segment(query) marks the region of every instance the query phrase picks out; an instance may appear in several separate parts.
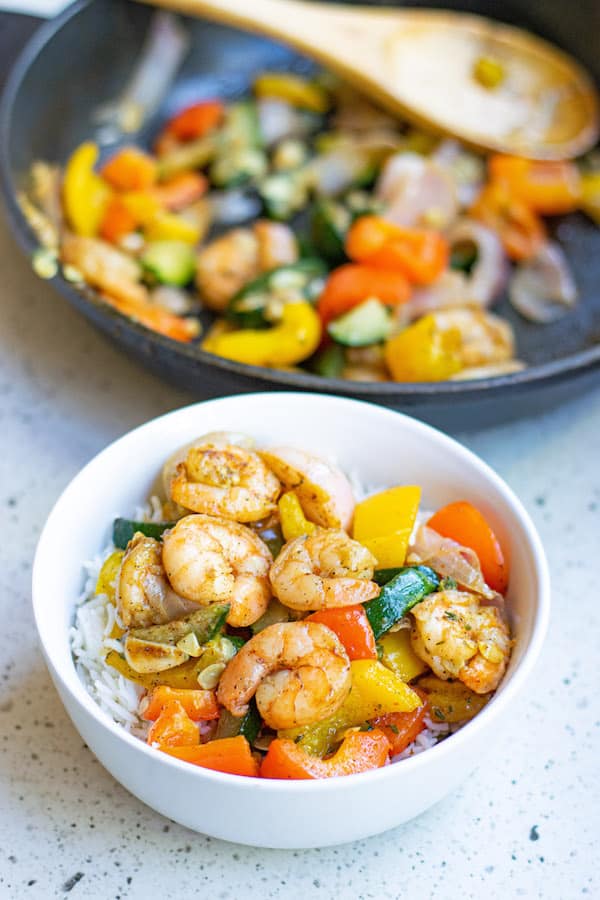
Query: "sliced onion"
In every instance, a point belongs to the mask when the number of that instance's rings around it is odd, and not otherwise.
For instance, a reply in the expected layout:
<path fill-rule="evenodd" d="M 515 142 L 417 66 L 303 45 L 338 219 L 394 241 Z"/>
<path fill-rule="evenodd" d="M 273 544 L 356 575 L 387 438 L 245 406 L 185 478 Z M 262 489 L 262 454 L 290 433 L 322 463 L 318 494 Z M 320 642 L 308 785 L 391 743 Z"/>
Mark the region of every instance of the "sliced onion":
<path fill-rule="evenodd" d="M 314 127 L 317 117 L 297 109 L 285 101 L 272 98 L 267 98 L 257 101 L 257 110 L 261 135 L 266 145 L 271 146 L 285 138 L 306 136 Z"/>
<path fill-rule="evenodd" d="M 237 225 L 256 218 L 259 214 L 261 209 L 261 202 L 256 193 L 251 193 L 240 189 L 213 193 L 210 197 L 214 219 L 217 224 L 228 226 Z"/>
<path fill-rule="evenodd" d="M 176 315 L 182 315 L 190 312 L 193 306 L 193 301 L 191 295 L 186 291 L 181 288 L 166 285 L 162 285 L 153 289 L 150 294 L 151 302 L 163 308 Z"/>
<path fill-rule="evenodd" d="M 480 306 L 486 308 L 498 298 L 505 286 L 509 271 L 508 262 L 501 241 L 493 231 L 485 226 L 468 218 L 462 218 L 455 223 L 448 232 L 447 236 L 451 246 L 457 246 L 461 244 L 473 244 L 476 250 L 476 260 L 465 282 L 465 302 L 475 303 Z"/>
<path fill-rule="evenodd" d="M 535 323 L 546 324 L 556 321 L 573 308 L 576 304 L 578 292 L 566 258 L 561 247 L 554 242 L 548 241 L 542 247 L 536 256 L 518 267 L 509 285 L 509 296 L 511 304 L 523 317 Z"/>
<path fill-rule="evenodd" d="M 488 587 L 484 580 L 477 554 L 469 548 L 464 547 L 452 540 L 441 536 L 437 532 L 425 525 L 421 525 L 411 543 L 408 559 L 409 564 L 421 564 L 428 565 L 443 577 L 454 579 L 460 587 L 465 588 L 490 600 L 495 599 L 495 592 Z"/>
<path fill-rule="evenodd" d="M 458 201 L 454 182 L 445 169 L 433 161 L 413 152 L 404 152 L 390 156 L 384 166 L 376 186 L 375 196 L 386 205 L 385 217 L 396 224 L 407 227 L 426 224 L 443 229 L 453 222 L 458 212 Z"/>
<path fill-rule="evenodd" d="M 455 182 L 459 202 L 462 207 L 468 207 L 473 203 L 483 184 L 486 173 L 484 160 L 479 156 L 467 150 L 456 139 L 446 139 L 441 142 L 431 155 L 431 159 L 447 170 Z"/>

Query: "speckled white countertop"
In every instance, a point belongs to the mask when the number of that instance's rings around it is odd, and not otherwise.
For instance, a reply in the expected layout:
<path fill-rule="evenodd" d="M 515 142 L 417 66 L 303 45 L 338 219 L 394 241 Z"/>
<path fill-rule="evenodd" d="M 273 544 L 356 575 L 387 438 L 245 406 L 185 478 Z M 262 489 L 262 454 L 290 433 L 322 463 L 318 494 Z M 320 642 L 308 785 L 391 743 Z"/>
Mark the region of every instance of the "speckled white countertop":
<path fill-rule="evenodd" d="M 320 851 L 263 851 L 227 844 L 188 831 L 144 807 L 109 776 L 86 748 L 64 712 L 39 654 L 30 606 L 31 559 L 42 522 L 64 486 L 90 457 L 129 428 L 191 399 L 147 375 L 114 350 L 45 285 L 35 279 L 0 222 L 0 510 L 4 521 L 0 573 L 0 898 L 180 898 L 375 898 L 574 898 L 582 894 L 600 897 L 600 884 L 595 868 L 598 844 L 600 673 L 597 559 L 600 534 L 600 389 L 544 417 L 462 437 L 466 443 L 496 468 L 521 497 L 540 530 L 548 552 L 554 585 L 552 623 L 542 660 L 506 731 L 498 735 L 479 769 L 459 791 L 415 821 L 386 834 L 359 843 Z"/>

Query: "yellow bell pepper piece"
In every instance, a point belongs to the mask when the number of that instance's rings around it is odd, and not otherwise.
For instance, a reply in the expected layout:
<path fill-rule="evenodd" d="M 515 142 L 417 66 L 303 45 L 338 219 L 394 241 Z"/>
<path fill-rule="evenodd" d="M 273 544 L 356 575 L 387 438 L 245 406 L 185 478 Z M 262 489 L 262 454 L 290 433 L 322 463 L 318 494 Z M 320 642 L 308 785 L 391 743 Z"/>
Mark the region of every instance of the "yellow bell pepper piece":
<path fill-rule="evenodd" d="M 351 663 L 352 687 L 348 696 L 336 713 L 324 720 L 308 726 L 278 731 L 278 737 L 292 739 L 309 752 L 318 755 L 323 755 L 328 752 L 343 733 L 349 728 L 360 726 L 377 716 L 392 712 L 409 712 L 420 706 L 422 702 L 419 696 L 395 674 L 378 661 L 370 660 L 356 660 Z"/>
<path fill-rule="evenodd" d="M 130 667 L 125 659 L 112 649 L 105 657 L 105 662 L 129 680 L 141 685 L 148 689 L 161 685 L 166 685 L 173 688 L 197 689 L 199 685 L 197 680 L 198 676 L 206 666 L 206 662 L 201 658 L 192 658 L 172 669 L 156 673 L 138 673 Z"/>
<path fill-rule="evenodd" d="M 320 113 L 326 112 L 330 104 L 327 92 L 319 85 L 293 74 L 287 73 L 266 73 L 259 76 L 254 82 L 254 92 L 258 98 L 276 98 L 287 102 L 293 106 L 303 108 L 313 112 Z"/>
<path fill-rule="evenodd" d="M 283 494 L 278 503 L 282 533 L 285 541 L 289 541 L 301 536 L 314 532 L 316 525 L 305 518 L 304 513 L 297 495 L 293 490 Z"/>
<path fill-rule="evenodd" d="M 461 338 L 458 329 L 450 329 L 442 331 L 438 328 L 433 315 L 427 315 L 386 342 L 385 351 L 386 363 L 394 380 L 408 382 L 434 382 L 448 379 L 462 368 L 460 357 Z"/>
<path fill-rule="evenodd" d="M 428 665 L 417 656 L 412 647 L 409 629 L 403 628 L 396 632 L 389 632 L 378 640 L 382 650 L 381 662 L 404 681 L 408 682 L 422 674 L 428 669 Z"/>
<path fill-rule="evenodd" d="M 600 172 L 594 172 L 582 175 L 581 182 L 581 209 L 600 226 Z"/>
<path fill-rule="evenodd" d="M 415 522 L 422 490 L 417 486 L 398 486 L 373 495 L 356 505 L 353 530 L 353 537 L 370 550 L 377 559 L 379 567 L 395 567 L 404 565 L 408 544 Z"/>
<path fill-rule="evenodd" d="M 83 236 L 92 237 L 97 234 L 112 192 L 109 186 L 94 170 L 99 154 L 98 147 L 92 142 L 85 142 L 74 151 L 67 163 L 62 188 L 64 208 L 68 222 L 75 233 Z"/>
<path fill-rule="evenodd" d="M 174 240 L 192 244 L 197 244 L 201 237 L 200 227 L 180 216 L 171 213 L 161 212 L 152 219 L 145 230 L 145 237 L 148 242 L 164 240 Z"/>
<path fill-rule="evenodd" d="M 318 347 L 321 337 L 321 322 L 313 307 L 307 302 L 287 303 L 283 308 L 282 319 L 278 324 L 266 330 L 243 329 L 218 335 L 212 333 L 205 338 L 202 347 L 207 351 L 241 363 L 252 365 L 276 367 L 291 366 L 309 357 Z"/>
<path fill-rule="evenodd" d="M 95 589 L 95 595 L 105 594 L 108 597 L 111 603 L 115 604 L 116 586 L 116 581 L 124 553 L 122 550 L 116 550 L 110 554 L 104 562 L 99 573 Z"/>
<path fill-rule="evenodd" d="M 486 705 L 490 698 L 491 694 L 483 695 L 476 694 L 459 681 L 445 681 L 432 675 L 420 679 L 418 686 L 427 693 L 431 711 L 430 715 L 433 722 L 457 723 L 471 719 Z"/>
<path fill-rule="evenodd" d="M 119 199 L 133 217 L 137 223 L 143 226 L 149 225 L 161 212 L 162 208 L 160 203 L 157 198 L 150 193 L 145 191 L 133 191 L 120 194 Z"/>

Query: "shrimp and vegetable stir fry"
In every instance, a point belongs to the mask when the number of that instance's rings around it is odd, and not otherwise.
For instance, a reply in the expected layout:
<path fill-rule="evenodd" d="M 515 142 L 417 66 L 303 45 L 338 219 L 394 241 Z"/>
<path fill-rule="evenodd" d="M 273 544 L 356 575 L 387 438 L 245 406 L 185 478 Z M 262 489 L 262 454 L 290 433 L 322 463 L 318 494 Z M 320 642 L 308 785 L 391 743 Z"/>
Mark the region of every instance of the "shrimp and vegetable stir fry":
<path fill-rule="evenodd" d="M 90 287 L 122 314 L 167 337 L 244 364 L 287 369 L 298 367 L 318 375 L 360 381 L 428 382 L 506 374 L 523 368 L 511 323 L 490 310 L 504 298 L 524 318 L 542 325 L 571 312 L 579 294 L 566 256 L 553 234 L 552 219 L 581 210 L 600 226 L 600 171 L 597 154 L 578 161 L 543 162 L 496 154 L 483 157 L 458 142 L 424 133 L 380 110 L 328 72 L 305 78 L 288 72 L 264 72 L 255 79 L 250 97 L 231 101 L 224 98 L 199 99 L 164 123 L 151 148 L 125 147 L 113 153 L 89 141 L 74 149 L 62 169 L 37 162 L 31 172 L 31 192 L 22 196 L 22 208 L 44 247 L 33 261 L 38 274 L 55 273 L 60 263 L 69 281 Z M 193 454 L 177 476 L 182 507 L 224 516 L 215 495 L 216 513 L 203 498 L 186 504 L 189 493 L 210 494 L 195 484 L 212 484 L 196 476 Z M 271 504 L 272 486 L 256 462 L 243 474 L 241 452 L 234 451 L 233 468 L 240 472 L 240 496 L 257 479 L 265 482 L 260 502 Z M 260 518 L 258 502 L 240 498 L 249 508 L 243 524 Z M 493 87 L 481 82 L 482 104 Z"/>
<path fill-rule="evenodd" d="M 504 597 L 509 581 L 509 560 L 483 512 L 462 499 L 427 515 L 419 512 L 421 487 L 401 484 L 357 500 L 347 477 L 334 463 L 292 446 L 257 447 L 248 436 L 223 431 L 201 436 L 172 455 L 163 468 L 164 495 L 153 502 L 154 515 L 147 520 L 115 520 L 112 548 L 102 568 L 96 590 L 111 611 L 112 630 L 104 648 L 102 665 L 139 691 L 138 720 L 150 745 L 182 761 L 234 774 L 286 779 L 328 777 L 371 770 L 436 743 L 478 713 L 500 684 L 510 659 L 512 640 Z"/>

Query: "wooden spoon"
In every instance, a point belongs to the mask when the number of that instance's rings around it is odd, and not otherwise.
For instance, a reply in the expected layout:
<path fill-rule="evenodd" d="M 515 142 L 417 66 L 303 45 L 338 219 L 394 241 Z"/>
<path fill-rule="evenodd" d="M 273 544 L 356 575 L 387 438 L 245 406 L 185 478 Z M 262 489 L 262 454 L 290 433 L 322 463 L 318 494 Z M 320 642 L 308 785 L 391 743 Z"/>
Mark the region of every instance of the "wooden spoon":
<path fill-rule="evenodd" d="M 376 101 L 419 126 L 441 134 L 454 135 L 472 147 L 543 159 L 563 159 L 577 156 L 592 147 L 598 138 L 599 106 L 596 90 L 588 73 L 567 54 L 528 32 L 474 15 L 446 11 L 347 6 L 301 0 L 147 0 L 153 4 L 266 34 L 291 45 L 333 70 Z M 500 82 L 487 88 L 475 73 L 490 63 Z"/>

